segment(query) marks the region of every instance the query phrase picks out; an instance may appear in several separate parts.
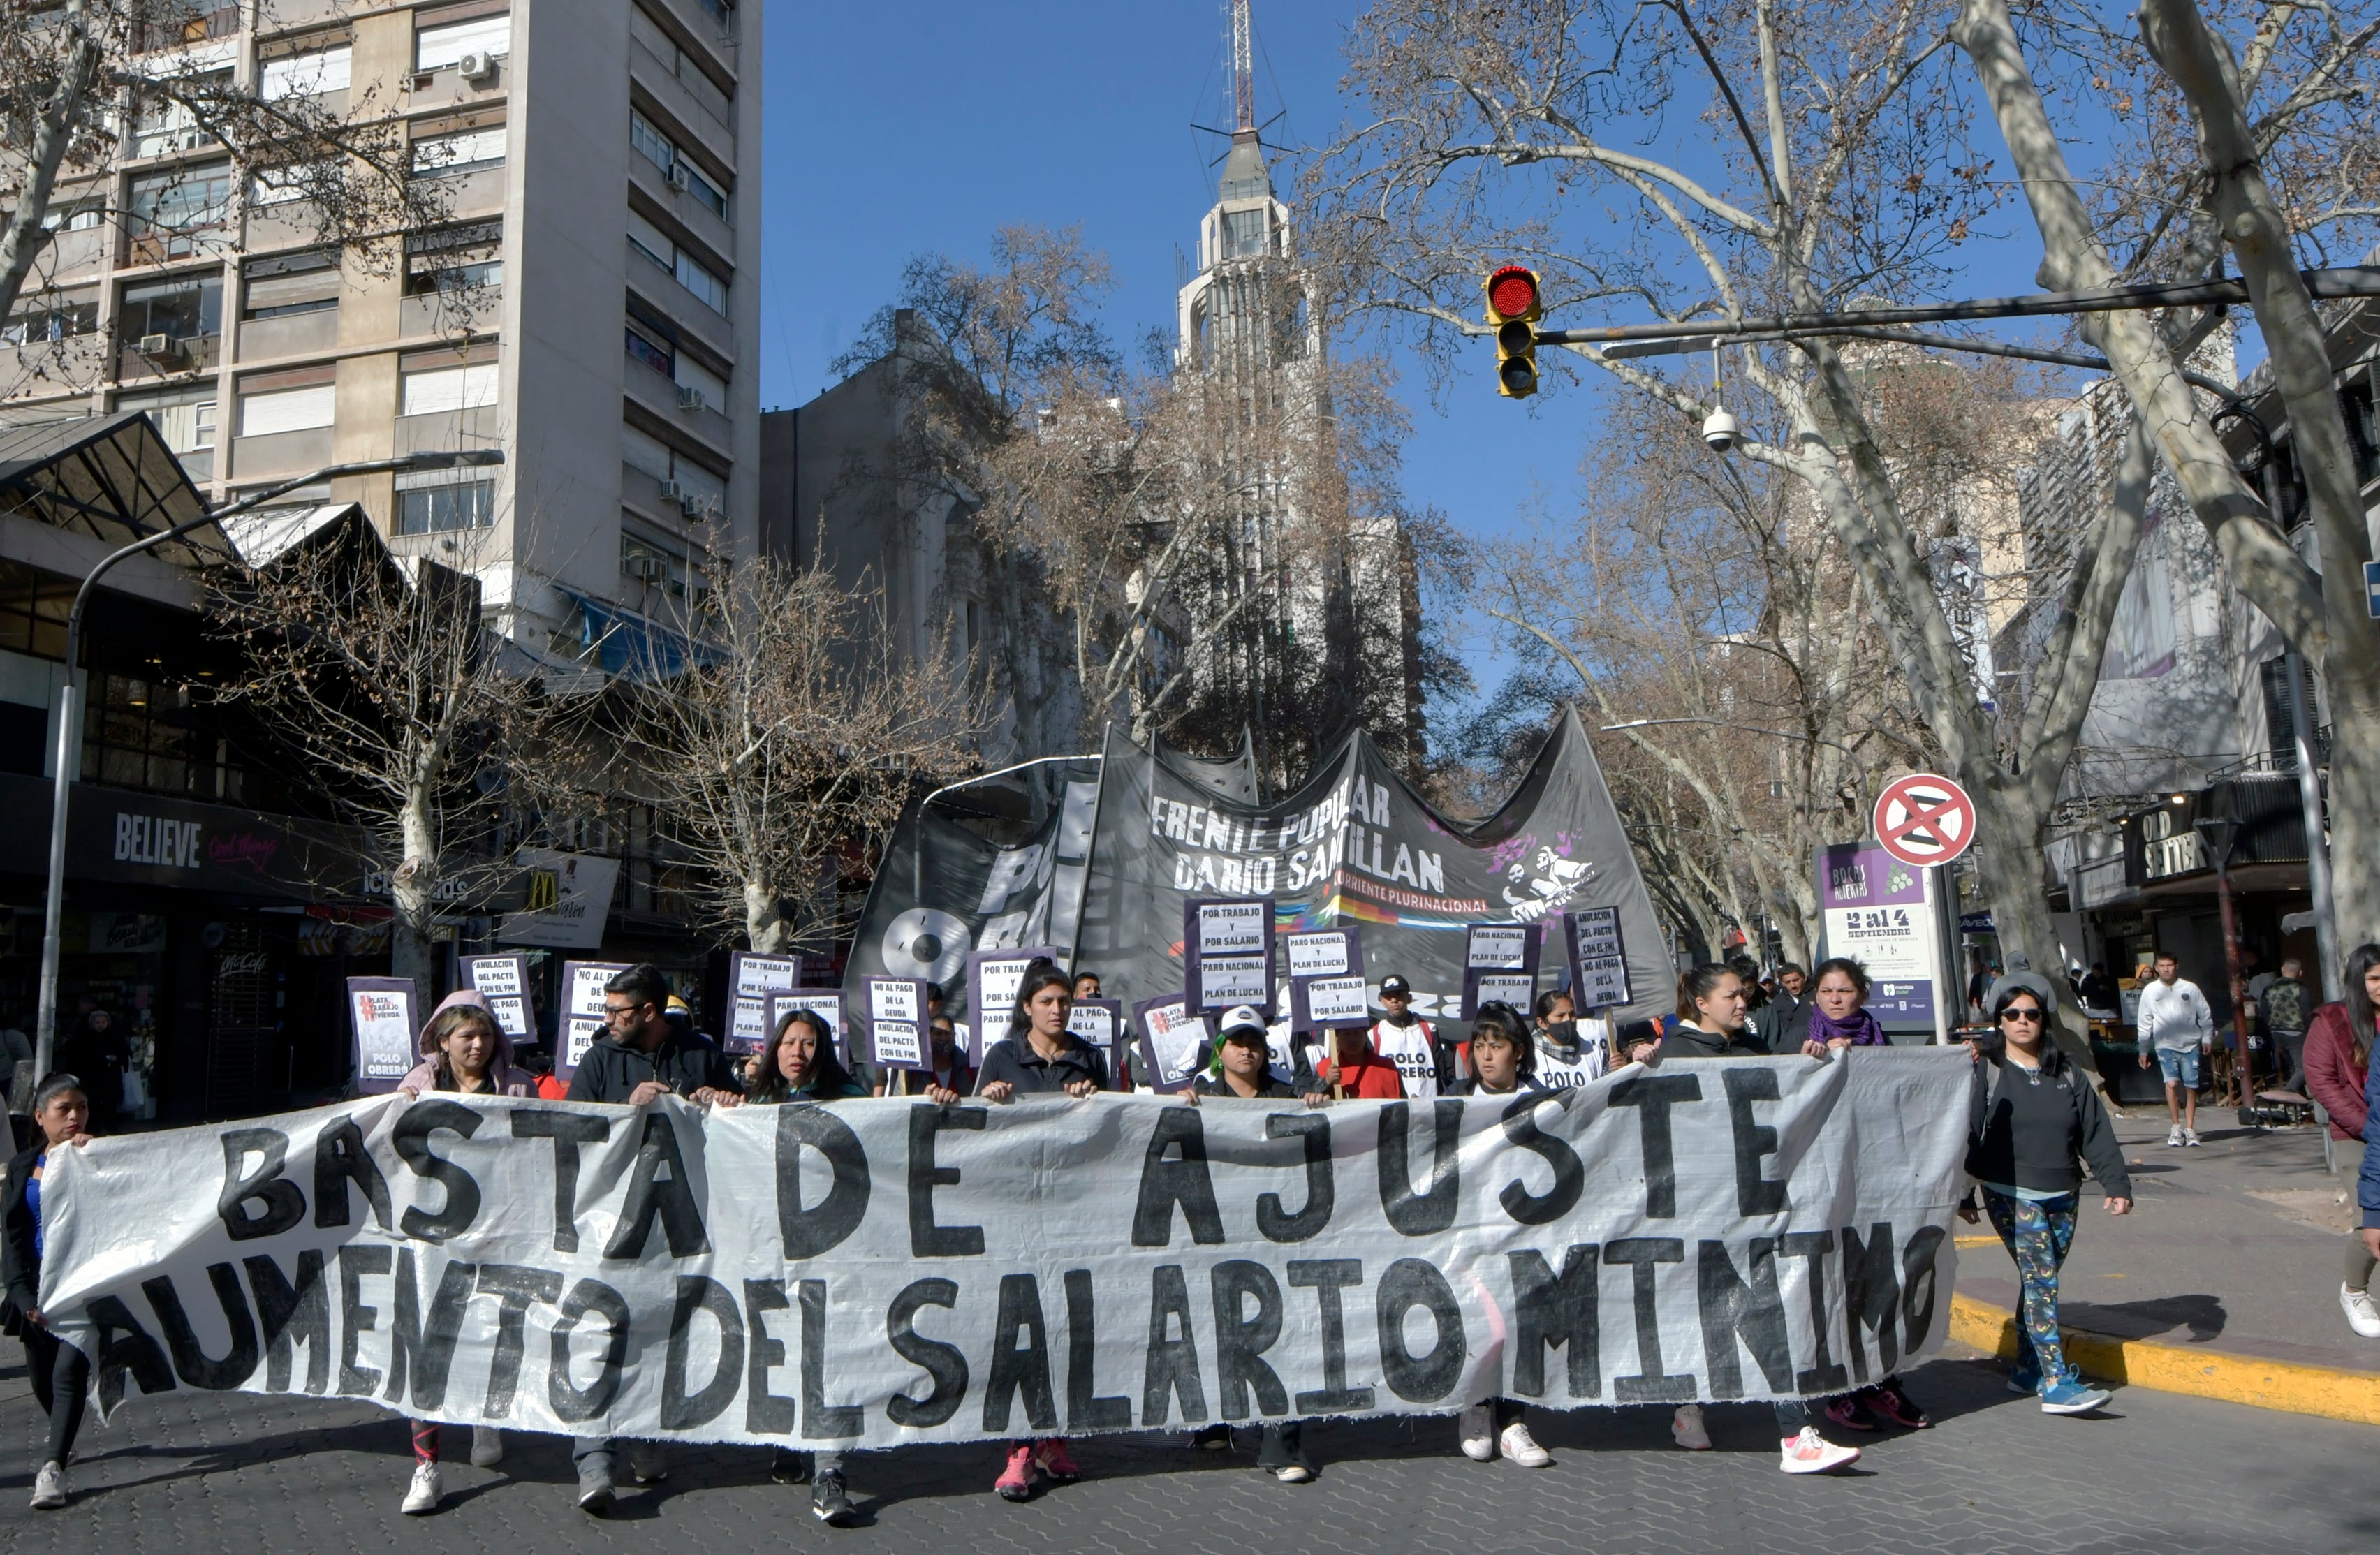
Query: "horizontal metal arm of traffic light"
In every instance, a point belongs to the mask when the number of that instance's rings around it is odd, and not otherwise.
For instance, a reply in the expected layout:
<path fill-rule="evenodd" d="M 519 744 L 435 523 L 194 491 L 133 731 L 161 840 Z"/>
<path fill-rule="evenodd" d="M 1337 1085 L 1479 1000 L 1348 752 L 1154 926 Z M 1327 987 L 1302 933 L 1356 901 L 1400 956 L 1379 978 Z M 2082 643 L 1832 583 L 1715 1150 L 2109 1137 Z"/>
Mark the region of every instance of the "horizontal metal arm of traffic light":
<path fill-rule="evenodd" d="M 2198 283 L 2148 284 L 2087 291 L 2041 293 L 1911 307 L 1779 316 L 1727 322 L 1703 320 L 1535 332 L 1538 344 L 1572 345 L 1718 337 L 1774 336 L 1889 325 L 2149 310 L 2183 306 L 2239 305 L 2249 300 L 2246 284 L 2237 278 Z M 2380 297 L 2380 265 L 2305 270 L 2301 273 L 2312 296 L 2319 300 Z"/>

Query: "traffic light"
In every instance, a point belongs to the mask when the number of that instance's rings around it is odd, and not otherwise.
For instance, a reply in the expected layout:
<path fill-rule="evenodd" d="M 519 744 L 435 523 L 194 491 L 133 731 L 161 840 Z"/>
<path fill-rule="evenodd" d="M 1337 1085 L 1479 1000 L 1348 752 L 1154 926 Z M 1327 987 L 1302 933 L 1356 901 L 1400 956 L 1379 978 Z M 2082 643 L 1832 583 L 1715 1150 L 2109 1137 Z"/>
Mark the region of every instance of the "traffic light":
<path fill-rule="evenodd" d="M 1536 333 L 1533 325 L 1542 315 L 1537 274 L 1522 266 L 1506 266 L 1494 271 L 1485 281 L 1487 322 L 1497 328 L 1499 393 L 1505 397 L 1526 397 L 1536 392 L 1538 378 L 1536 358 Z"/>

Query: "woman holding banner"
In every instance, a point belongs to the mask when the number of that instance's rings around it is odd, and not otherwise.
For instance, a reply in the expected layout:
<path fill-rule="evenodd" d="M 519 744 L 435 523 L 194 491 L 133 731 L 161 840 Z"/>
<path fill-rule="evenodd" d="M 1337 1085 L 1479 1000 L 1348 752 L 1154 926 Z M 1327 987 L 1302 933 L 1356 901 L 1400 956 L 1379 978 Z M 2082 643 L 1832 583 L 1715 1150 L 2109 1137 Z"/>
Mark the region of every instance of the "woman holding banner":
<path fill-rule="evenodd" d="M 756 1106 L 829 1102 L 868 1096 L 868 1090 L 844 1068 L 834 1053 L 832 1033 L 824 1018 L 810 1009 L 793 1009 L 779 1021 L 765 1049 L 753 1059 L 743 1104 Z M 838 1451 L 796 1452 L 779 1447 L 772 1455 L 771 1479 L 784 1485 L 810 1484 L 812 1511 L 818 1519 L 832 1527 L 851 1526 L 857 1517 L 848 1496 Z"/>
<path fill-rule="evenodd" d="M 1492 1097 L 1543 1096 L 1550 1089 L 1536 1078 L 1530 1030 L 1517 1011 L 1500 1001 L 1484 1003 L 1475 1014 L 1470 1041 L 1473 1074 L 1455 1087 L 1457 1095 Z M 1550 1454 L 1536 1441 L 1525 1422 L 1525 1407 L 1516 1401 L 1498 1396 L 1463 1409 L 1459 1418 L 1458 1441 L 1463 1455 L 1476 1462 L 1489 1462 L 1499 1454 L 1524 1467 L 1537 1468 L 1550 1464 Z"/>
<path fill-rule="evenodd" d="M 510 1043 L 477 990 L 458 990 L 443 1000 L 421 1032 L 419 1051 L 422 1061 L 399 1082 L 399 1091 L 411 1100 L 428 1092 L 528 1097 L 537 1093 L 534 1076 L 515 1065 Z M 401 1509 L 406 1515 L 424 1515 L 436 1512 L 442 1502 L 441 1427 L 435 1422 L 409 1421 L 416 1466 Z M 504 1456 L 503 1430 L 492 1426 L 474 1426 L 470 1460 L 475 1466 L 493 1467 Z"/>
<path fill-rule="evenodd" d="M 1658 1043 L 1641 1046 L 1631 1054 L 1656 1064 L 1665 1058 L 1766 1058 L 1746 1033 L 1750 1005 L 1744 978 L 1735 970 L 1721 964 L 1706 963 L 1694 966 L 1679 978 L 1676 1008 L 1677 1023 Z M 1859 1460 L 1860 1451 L 1826 1440 L 1811 1422 L 1811 1407 L 1805 1400 L 1778 1400 L 1773 1407 L 1780 1436 L 1780 1468 L 1787 1474 L 1821 1473 L 1846 1466 Z M 1709 1451 L 1712 1445 L 1698 1403 L 1681 1405 L 1673 1415 L 1672 1435 L 1679 1445 L 1691 1451 Z"/>
<path fill-rule="evenodd" d="M 1857 960 L 1836 956 L 1821 963 L 1816 969 L 1805 1034 L 1799 1050 L 1806 1056 L 1822 1058 L 1848 1047 L 1889 1045 L 1875 1015 L 1863 1007 L 1871 986 L 1865 968 Z"/>
<path fill-rule="evenodd" d="M 1104 1055 L 1067 1029 L 1073 1003 L 1072 980 L 1047 957 L 1037 957 L 1027 967 L 1021 981 L 1008 1037 L 987 1047 L 974 1094 L 995 1103 L 1010 1103 L 1019 1093 L 1087 1097 L 1108 1088 L 1109 1075 Z M 1082 1477 L 1062 1437 L 1014 1441 L 994 1489 L 1004 1500 L 1024 1501 L 1045 1483 L 1065 1485 Z M 928 1089 L 929 1098 L 946 1105 L 958 1099 L 956 1092 L 938 1087 Z"/>
<path fill-rule="evenodd" d="M 65 1470 L 86 1407 L 91 1375 L 89 1359 L 80 1348 L 63 1342 L 50 1332 L 38 1305 L 42 1249 L 42 1186 L 51 1152 L 87 1145 L 91 1104 L 80 1081 L 72 1075 L 54 1074 L 42 1082 L 32 1097 L 31 1123 L 39 1134 L 33 1145 L 8 1162 L 5 1182 L 5 1219 L 0 1221 L 0 1279 L 5 1279 L 6 1299 L 0 1306 L 0 1328 L 22 1339 L 30 1387 L 49 1424 L 46 1451 L 35 1477 L 31 1509 L 47 1511 L 64 1508 L 67 1496 Z"/>

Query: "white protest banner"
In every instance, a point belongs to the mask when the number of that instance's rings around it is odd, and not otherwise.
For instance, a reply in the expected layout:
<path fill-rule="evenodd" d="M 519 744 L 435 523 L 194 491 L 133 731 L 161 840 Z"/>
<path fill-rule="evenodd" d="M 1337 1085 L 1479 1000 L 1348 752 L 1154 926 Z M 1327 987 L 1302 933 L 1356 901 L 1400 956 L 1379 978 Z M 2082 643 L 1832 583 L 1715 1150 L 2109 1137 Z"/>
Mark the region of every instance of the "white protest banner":
<path fill-rule="evenodd" d="M 1497 1395 L 1562 1408 L 1835 1394 L 1917 1365 L 1940 1347 L 1947 1324 L 1972 1073 L 1965 1053 L 1869 1049 L 1830 1059 L 1674 1060 L 1537 1097 L 1303 1105 L 1103 1095 L 949 1107 L 896 1098 L 701 1112 L 673 1096 L 638 1110 L 497 1097 L 378 1098 L 236 1124 L 103 1138 L 50 1161 L 41 1307 L 94 1360 L 100 1408 L 180 1389 L 347 1396 L 416 1417 L 562 1435 L 859 1448 L 1332 1415 L 1445 1414 Z"/>
<path fill-rule="evenodd" d="M 1540 929 L 1535 924 L 1476 922 L 1465 924 L 1463 1014 L 1475 1016 L 1483 1003 L 1499 1000 L 1526 1013 L 1533 1001 L 1539 960 Z"/>
<path fill-rule="evenodd" d="M 861 978 L 864 1024 L 868 1032 L 868 1062 L 880 1069 L 925 1070 L 929 1068 L 928 991 L 925 980 L 870 976 Z"/>
<path fill-rule="evenodd" d="M 770 994 L 765 1022 L 765 1032 L 772 1034 L 790 1013 L 796 1009 L 811 1011 L 827 1023 L 835 1056 L 848 1070 L 854 1062 L 855 1051 L 847 1027 L 844 996 L 840 989 L 797 989 Z M 764 1035 L 760 1048 L 766 1047 L 767 1039 Z"/>
<path fill-rule="evenodd" d="M 1140 1002 L 1134 1006 L 1134 1024 L 1137 1030 L 1136 1080 L 1160 1093 L 1187 1089 L 1210 1058 L 1210 1035 L 1206 1018 L 1189 1005 L 1184 995 L 1177 993 Z"/>
<path fill-rule="evenodd" d="M 792 990 L 801 982 L 802 958 L 796 955 L 772 955 L 736 951 L 731 953 L 729 1027 L 722 1046 L 730 1053 L 750 1053 L 761 1051 L 773 1028 L 775 1017 L 771 1011 L 771 995 Z"/>
<path fill-rule="evenodd" d="M 561 1051 L 555 1055 L 555 1075 L 567 1081 L 594 1040 L 605 1031 L 605 987 L 612 978 L 627 969 L 627 964 L 577 962 L 565 962 L 562 972 Z"/>
<path fill-rule="evenodd" d="M 1282 936 L 1289 974 L 1289 1018 L 1294 1031 L 1316 1031 L 1336 1024 L 1370 1024 L 1368 1000 L 1354 1015 L 1346 1014 L 1345 990 L 1350 979 L 1361 989 L 1366 978 L 1360 929 L 1352 926 L 1324 930 L 1295 930 Z M 1311 1002 L 1313 986 L 1318 979 L 1331 979 L 1334 989 L 1326 998 L 1330 1011 L 1318 1016 Z"/>
<path fill-rule="evenodd" d="M 464 979 L 481 995 L 506 1038 L 516 1042 L 533 1040 L 528 990 L 528 957 L 513 953 L 459 957 L 459 963 Z"/>
<path fill-rule="evenodd" d="M 419 1061 L 417 1050 L 416 990 L 411 978 L 348 978 L 347 989 L 353 1036 L 353 1063 L 359 1090 L 368 1093 L 391 1091 Z"/>
<path fill-rule="evenodd" d="M 1273 1007 L 1273 903 L 1269 897 L 1227 899 L 1189 899 L 1184 904 L 1184 993 L 1192 1010 L 1219 1010 L 1244 1003 L 1267 1012 Z"/>
<path fill-rule="evenodd" d="M 1124 1032 L 1123 1004 L 1121 1001 L 1103 999 L 1076 999 L 1069 1012 L 1068 1030 L 1100 1051 L 1107 1060 L 1111 1085 L 1122 1086 L 1121 1044 Z"/>
<path fill-rule="evenodd" d="M 1046 946 L 990 952 L 970 952 L 965 961 L 969 1022 L 967 1041 L 961 1046 L 972 1064 L 980 1068 L 985 1044 L 1003 1038 L 1012 1027 L 1016 1002 L 1026 972 L 1037 959 L 1046 959 L 1060 965 L 1058 952 Z"/>
<path fill-rule="evenodd" d="M 1618 907 L 1608 906 L 1583 909 L 1566 913 L 1563 917 L 1572 978 L 1572 991 L 1574 1007 L 1581 1013 L 1629 1004 L 1628 973 Z"/>
<path fill-rule="evenodd" d="M 1301 1020 L 1297 1030 L 1320 1031 L 1342 1027 L 1368 1027 L 1372 1022 L 1366 979 L 1359 975 L 1302 979 L 1297 984 Z"/>

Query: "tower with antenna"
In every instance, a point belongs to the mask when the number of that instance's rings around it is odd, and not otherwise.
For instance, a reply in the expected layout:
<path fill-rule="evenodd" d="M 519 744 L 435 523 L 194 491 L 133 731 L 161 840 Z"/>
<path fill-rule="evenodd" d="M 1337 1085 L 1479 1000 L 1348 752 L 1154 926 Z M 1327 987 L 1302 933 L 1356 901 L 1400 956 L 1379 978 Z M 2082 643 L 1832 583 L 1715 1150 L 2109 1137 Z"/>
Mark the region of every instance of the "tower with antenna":
<path fill-rule="evenodd" d="M 1352 721 L 1361 721 L 1390 750 L 1403 749 L 1419 708 L 1406 538 L 1395 515 L 1345 512 L 1343 496 L 1311 512 L 1306 496 L 1346 490 L 1322 468 L 1337 468 L 1327 335 L 1295 245 L 1292 208 L 1275 195 L 1257 110 L 1251 0 L 1228 0 L 1226 105 L 1232 128 L 1205 131 L 1225 140 L 1214 201 L 1200 223 L 1196 268 L 1179 285 L 1175 372 L 1212 395 L 1215 446 L 1207 453 L 1230 471 L 1238 504 L 1202 614 L 1231 623 L 1220 635 L 1192 638 L 1193 712 L 1182 732 L 1222 747 L 1245 726 L 1255 733 L 1259 762 L 1274 782 L 1288 782 Z"/>

